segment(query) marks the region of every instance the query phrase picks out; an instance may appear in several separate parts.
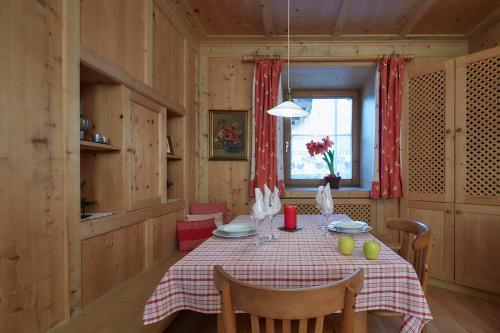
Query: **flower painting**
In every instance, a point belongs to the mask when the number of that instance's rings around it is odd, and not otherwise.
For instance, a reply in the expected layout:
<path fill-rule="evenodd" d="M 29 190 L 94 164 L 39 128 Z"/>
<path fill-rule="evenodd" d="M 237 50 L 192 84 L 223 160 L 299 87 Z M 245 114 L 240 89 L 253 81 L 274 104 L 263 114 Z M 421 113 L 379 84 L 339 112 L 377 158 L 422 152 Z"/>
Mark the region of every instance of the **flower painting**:
<path fill-rule="evenodd" d="M 210 135 L 209 139 L 210 149 L 210 160 L 244 160 L 248 159 L 248 111 L 220 111 L 210 110 Z"/>

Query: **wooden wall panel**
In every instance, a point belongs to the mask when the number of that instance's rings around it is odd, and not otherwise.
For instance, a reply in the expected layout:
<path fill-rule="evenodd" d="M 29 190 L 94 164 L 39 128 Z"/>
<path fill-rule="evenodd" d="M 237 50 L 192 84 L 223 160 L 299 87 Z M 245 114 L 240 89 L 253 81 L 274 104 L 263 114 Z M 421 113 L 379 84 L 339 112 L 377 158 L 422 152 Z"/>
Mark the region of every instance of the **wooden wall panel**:
<path fill-rule="evenodd" d="M 184 44 L 185 42 L 183 37 L 162 10 L 155 4 L 153 8 L 153 68 L 153 87 L 180 105 L 185 106 L 185 89 L 184 64 L 185 53 Z"/>
<path fill-rule="evenodd" d="M 165 257 L 173 254 L 177 249 L 176 226 L 176 219 L 185 219 L 184 209 L 176 212 L 170 213 L 153 219 L 153 257 L 155 262 Z"/>
<path fill-rule="evenodd" d="M 184 197 L 188 207 L 190 202 L 196 201 L 197 197 L 197 182 L 198 174 L 197 172 L 198 146 L 197 142 L 198 138 L 198 83 L 198 52 L 191 47 L 187 47 L 186 91 L 186 105 L 185 128 L 187 129 L 184 133 L 184 138 L 186 147 L 184 157 L 185 169 L 184 178 L 185 176 Z"/>
<path fill-rule="evenodd" d="M 128 227 L 116 230 L 112 232 L 86 240 L 82 241 L 82 304 L 86 305 L 117 285 L 143 270 L 145 267 L 145 227 L 144 223 L 139 223 Z"/>
<path fill-rule="evenodd" d="M 106 58 L 126 70 L 141 81 L 145 81 L 146 77 L 146 57 L 147 51 L 146 24 L 146 0 L 81 0 L 81 43 L 82 47 L 86 48 Z"/>
<path fill-rule="evenodd" d="M 69 94 L 75 94 L 71 87 L 65 86 L 67 75 L 75 75 L 77 67 L 63 69 L 67 64 L 67 54 L 63 48 L 65 37 L 63 33 L 66 26 L 62 0 L 39 1 L 0 1 L 0 72 L 0 182 L 0 288 L 0 332 L 43 332 L 68 316 L 69 289 L 65 288 L 68 276 L 65 254 L 67 247 L 65 235 L 66 224 L 70 215 L 66 208 L 75 201 L 65 193 L 66 175 L 66 149 L 75 157 L 73 147 L 67 147 L 67 130 L 64 115 L 64 107 L 71 104 Z M 77 169 L 78 159 L 72 159 L 76 164 L 71 166 Z M 77 119 L 68 116 L 75 124 Z"/>
<path fill-rule="evenodd" d="M 208 97 L 209 109 L 226 110 L 251 110 L 251 99 L 253 68 L 253 64 L 243 63 L 240 58 L 211 58 L 209 61 L 208 82 L 209 88 Z M 240 214 L 247 214 L 249 209 L 248 196 L 249 161 L 209 161 L 208 164 L 208 201 L 212 202 L 221 201 L 227 201 L 229 209 L 229 217 L 232 218 Z"/>
<path fill-rule="evenodd" d="M 243 63 L 241 57 L 236 57 L 232 58 L 210 58 L 208 66 L 208 85 L 209 89 L 208 96 L 208 105 L 209 109 L 217 109 L 222 110 L 231 109 L 238 110 L 251 109 L 252 103 L 252 91 L 253 63 Z"/>
<path fill-rule="evenodd" d="M 131 138 L 133 158 L 131 162 L 132 192 L 132 209 L 140 208 L 150 205 L 155 202 L 159 204 L 161 195 L 160 184 L 160 113 L 145 106 L 132 101 L 131 114 Z"/>

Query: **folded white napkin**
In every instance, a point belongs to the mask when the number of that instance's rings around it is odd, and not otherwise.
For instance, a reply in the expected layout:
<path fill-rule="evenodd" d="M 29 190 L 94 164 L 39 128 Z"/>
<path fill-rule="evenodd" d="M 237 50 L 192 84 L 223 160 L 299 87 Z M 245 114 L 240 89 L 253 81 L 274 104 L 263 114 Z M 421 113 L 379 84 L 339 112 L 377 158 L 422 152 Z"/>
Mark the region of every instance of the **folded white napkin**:
<path fill-rule="evenodd" d="M 259 188 L 255 188 L 255 201 L 252 207 L 251 211 L 251 215 L 255 220 L 259 220 L 259 221 L 264 219 L 266 214 L 265 213 L 263 195 L 260 189 Z"/>
<path fill-rule="evenodd" d="M 263 199 L 264 207 L 264 211 L 266 215 L 270 215 L 271 211 L 270 212 L 270 207 L 271 191 L 267 185 L 268 184 L 264 184 L 264 195 Z"/>
<path fill-rule="evenodd" d="M 316 200 L 317 206 L 319 209 L 321 206 L 322 193 L 323 193 L 324 186 L 319 186 L 318 189 L 316 196 Z"/>
<path fill-rule="evenodd" d="M 331 194 L 330 186 L 328 182 L 324 187 L 323 189 L 321 201 L 320 206 L 320 211 L 324 214 L 332 214 L 333 212 L 333 200 Z"/>
<path fill-rule="evenodd" d="M 278 214 L 281 210 L 281 204 L 279 194 L 279 190 L 275 185 L 273 193 L 271 195 L 270 202 L 270 206 L 271 214 L 274 215 Z"/>

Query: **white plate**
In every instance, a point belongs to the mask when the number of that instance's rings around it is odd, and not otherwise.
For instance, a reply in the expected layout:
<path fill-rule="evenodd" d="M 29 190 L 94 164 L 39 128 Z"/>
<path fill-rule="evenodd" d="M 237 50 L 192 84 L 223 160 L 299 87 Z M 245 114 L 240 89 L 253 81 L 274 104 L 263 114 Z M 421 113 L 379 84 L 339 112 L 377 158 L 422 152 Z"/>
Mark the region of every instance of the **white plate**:
<path fill-rule="evenodd" d="M 217 231 L 218 230 L 222 232 L 230 234 L 233 233 L 247 233 L 251 232 L 256 231 L 256 227 L 254 224 L 246 223 L 231 223 L 229 224 L 221 225 L 217 227 Z"/>
<path fill-rule="evenodd" d="M 341 229 L 360 229 L 365 227 L 369 225 L 365 222 L 361 221 L 336 221 L 331 223 L 334 227 Z"/>
<path fill-rule="evenodd" d="M 364 233 L 368 232 L 372 230 L 372 227 L 368 225 L 359 229 L 341 229 L 334 226 L 329 225 L 328 228 L 328 230 L 338 233 L 351 234 L 355 234 Z"/>
<path fill-rule="evenodd" d="M 257 232 L 256 230 L 246 233 L 226 233 L 216 229 L 211 233 L 215 236 L 226 238 L 239 238 L 251 236 L 255 235 Z"/>

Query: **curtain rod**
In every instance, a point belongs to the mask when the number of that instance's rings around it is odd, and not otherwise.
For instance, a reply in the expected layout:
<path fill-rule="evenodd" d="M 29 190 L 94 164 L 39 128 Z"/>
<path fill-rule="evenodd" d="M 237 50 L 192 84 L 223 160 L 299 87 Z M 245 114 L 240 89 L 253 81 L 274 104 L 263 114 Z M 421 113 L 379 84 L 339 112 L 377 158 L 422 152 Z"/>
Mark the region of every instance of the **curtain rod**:
<path fill-rule="evenodd" d="M 345 62 L 359 62 L 376 61 L 384 55 L 379 55 L 375 56 L 354 56 L 350 57 L 346 56 L 341 56 L 319 57 L 290 57 L 290 62 L 330 62 L 334 61 Z M 254 62 L 258 59 L 262 57 L 272 58 L 276 56 L 266 55 L 259 56 L 251 55 L 246 55 L 248 56 L 243 56 L 242 61 L 245 62 Z M 408 54 L 410 55 L 399 55 L 406 60 L 411 60 L 416 56 Z M 390 55 L 397 55 L 395 54 L 387 54 Z"/>

